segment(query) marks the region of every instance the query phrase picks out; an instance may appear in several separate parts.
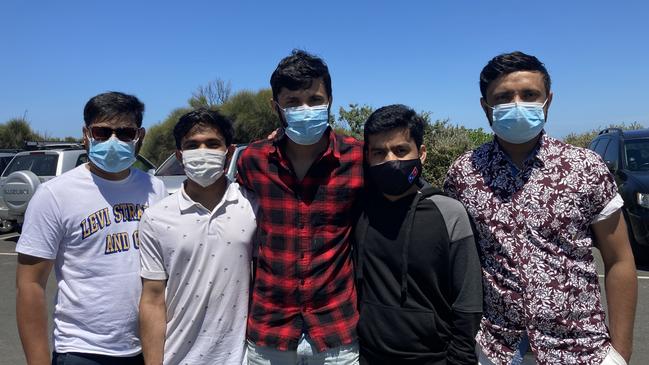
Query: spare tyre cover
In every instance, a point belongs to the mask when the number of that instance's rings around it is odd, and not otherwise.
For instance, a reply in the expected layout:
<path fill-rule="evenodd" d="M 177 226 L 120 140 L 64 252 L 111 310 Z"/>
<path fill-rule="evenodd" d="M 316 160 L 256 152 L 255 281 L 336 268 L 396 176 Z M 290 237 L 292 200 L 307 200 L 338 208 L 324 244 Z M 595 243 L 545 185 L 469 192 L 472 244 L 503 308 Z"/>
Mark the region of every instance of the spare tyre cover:
<path fill-rule="evenodd" d="M 14 214 L 20 214 L 24 213 L 31 198 L 40 184 L 40 181 L 37 175 L 32 172 L 27 170 L 17 171 L 10 174 L 5 181 L 5 183 L 2 187 L 2 196 L 10 212 Z"/>

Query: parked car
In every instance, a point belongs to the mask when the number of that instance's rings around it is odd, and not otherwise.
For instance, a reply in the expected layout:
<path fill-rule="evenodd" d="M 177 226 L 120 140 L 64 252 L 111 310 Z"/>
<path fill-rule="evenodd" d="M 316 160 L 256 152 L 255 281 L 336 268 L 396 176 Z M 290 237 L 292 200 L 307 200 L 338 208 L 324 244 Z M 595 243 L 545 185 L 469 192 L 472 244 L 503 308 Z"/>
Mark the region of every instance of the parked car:
<path fill-rule="evenodd" d="M 6 167 L 16 154 L 22 150 L 16 149 L 0 149 L 0 174 Z M 0 218 L 0 233 L 7 233 L 12 231 L 15 229 L 15 225 L 13 221 L 8 220 Z M 0 211 L 6 208 L 4 201 L 0 198 Z"/>
<path fill-rule="evenodd" d="M 15 226 L 23 223 L 24 213 L 32 196 L 40 184 L 74 168 L 88 161 L 88 155 L 82 144 L 75 143 L 41 142 L 35 142 L 27 145 L 28 150 L 17 153 L 7 166 L 0 177 L 0 195 L 4 206 L 0 206 L 0 218 L 12 222 Z M 136 163 L 132 166 L 146 172 L 155 169 L 154 165 L 138 154 Z"/>
<path fill-rule="evenodd" d="M 615 178 L 620 194 L 624 201 L 623 213 L 627 223 L 630 241 L 636 258 L 636 262 L 644 264 L 649 263 L 649 129 L 627 131 L 617 128 L 611 128 L 601 131 L 595 139 L 590 143 L 589 148 L 600 155 Z"/>
<path fill-rule="evenodd" d="M 172 194 L 179 189 L 186 178 L 184 170 L 180 161 L 176 158 L 175 153 L 172 153 L 159 167 L 154 173 L 154 175 L 163 181 L 168 194 Z M 244 149 L 247 147 L 247 144 L 242 144 L 238 145 L 231 145 L 230 149 L 228 152 L 228 166 L 226 166 L 226 177 L 232 181 L 234 181 L 236 177 L 236 162 Z"/>

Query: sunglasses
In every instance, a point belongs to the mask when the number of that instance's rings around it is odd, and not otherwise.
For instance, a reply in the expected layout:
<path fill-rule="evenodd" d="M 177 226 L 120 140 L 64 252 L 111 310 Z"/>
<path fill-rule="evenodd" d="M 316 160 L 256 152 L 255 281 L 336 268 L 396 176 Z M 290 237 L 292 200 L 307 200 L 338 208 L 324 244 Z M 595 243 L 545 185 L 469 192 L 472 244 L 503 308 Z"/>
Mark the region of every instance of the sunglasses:
<path fill-rule="evenodd" d="M 94 126 L 89 128 L 92 138 L 98 141 L 104 141 L 109 139 L 113 134 L 120 140 L 124 142 L 130 142 L 134 140 L 138 137 L 138 128 L 127 127 L 125 128 L 114 128 L 106 127 Z"/>

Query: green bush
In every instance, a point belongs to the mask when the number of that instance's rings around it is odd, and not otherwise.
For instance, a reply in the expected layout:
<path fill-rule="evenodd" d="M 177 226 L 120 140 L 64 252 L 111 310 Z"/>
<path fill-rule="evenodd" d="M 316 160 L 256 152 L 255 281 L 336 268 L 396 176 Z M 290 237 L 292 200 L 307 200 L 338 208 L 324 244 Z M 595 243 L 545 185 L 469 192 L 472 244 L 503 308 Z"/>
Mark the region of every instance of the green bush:
<path fill-rule="evenodd" d="M 633 122 L 628 125 L 625 123 L 615 123 L 611 124 L 607 127 L 602 127 L 578 134 L 573 132 L 569 134 L 564 138 L 564 142 L 580 147 L 586 148 L 590 143 L 598 134 L 602 130 L 608 128 L 620 128 L 624 130 L 633 130 L 644 129 L 645 127 L 637 122 Z"/>

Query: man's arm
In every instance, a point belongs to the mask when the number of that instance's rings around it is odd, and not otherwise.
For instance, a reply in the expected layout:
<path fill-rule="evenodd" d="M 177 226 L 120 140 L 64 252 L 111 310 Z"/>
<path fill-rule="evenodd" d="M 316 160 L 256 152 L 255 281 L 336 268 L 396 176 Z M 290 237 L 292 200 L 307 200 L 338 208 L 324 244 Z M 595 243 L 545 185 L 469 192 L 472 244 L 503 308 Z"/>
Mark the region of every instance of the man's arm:
<path fill-rule="evenodd" d="M 447 359 L 449 364 L 474 364 L 478 362 L 475 351 L 475 337 L 478 331 L 482 313 L 482 287 L 481 268 L 473 235 L 452 243 L 451 248 L 452 291 L 454 295 L 454 301 L 452 305 L 452 320 L 451 337 L 447 352 Z"/>
<path fill-rule="evenodd" d="M 433 197 L 444 219 L 450 241 L 449 246 L 449 263 L 450 293 L 448 300 L 452 310 L 450 321 L 451 329 L 451 334 L 447 351 L 447 363 L 455 365 L 466 364 L 477 364 L 477 359 L 475 349 L 475 337 L 478 331 L 482 313 L 483 296 L 482 291 L 482 273 L 471 221 L 463 205 L 457 200 L 439 197 Z"/>
<path fill-rule="evenodd" d="M 45 292 L 47 281 L 53 265 L 53 261 L 22 254 L 19 254 L 16 276 L 16 286 L 17 290 L 16 301 L 16 313 L 18 330 L 28 365 L 47 365 L 51 364 L 47 327 L 47 309 Z"/>
<path fill-rule="evenodd" d="M 140 335 L 144 358 L 147 365 L 162 365 L 164 356 L 164 347 L 166 331 L 166 311 L 165 296 L 166 280 L 150 280 L 142 278 L 143 283 L 139 309 L 139 317 Z"/>
<path fill-rule="evenodd" d="M 637 275 L 633 256 L 630 246 L 625 222 L 619 210 L 604 220 L 592 224 L 594 235 L 602 256 L 605 268 L 605 280 L 606 296 L 608 305 L 609 325 L 612 346 L 629 362 L 632 351 L 633 330 L 637 296 Z"/>

